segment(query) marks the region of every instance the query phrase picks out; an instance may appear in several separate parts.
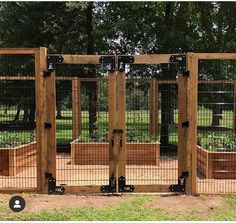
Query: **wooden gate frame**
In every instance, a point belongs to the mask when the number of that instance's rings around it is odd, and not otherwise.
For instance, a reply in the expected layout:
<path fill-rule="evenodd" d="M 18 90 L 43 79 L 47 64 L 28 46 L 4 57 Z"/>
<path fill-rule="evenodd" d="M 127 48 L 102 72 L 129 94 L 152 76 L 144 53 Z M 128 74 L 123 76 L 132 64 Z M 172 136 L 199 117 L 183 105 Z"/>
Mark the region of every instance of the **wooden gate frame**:
<path fill-rule="evenodd" d="M 49 173 L 56 179 L 56 147 L 55 136 L 56 132 L 55 127 L 55 113 L 50 111 L 55 111 L 55 71 L 48 77 L 44 77 L 43 72 L 46 68 L 46 57 L 55 55 L 47 55 L 47 48 L 40 48 L 39 53 L 39 73 L 41 74 L 36 76 L 37 88 L 37 115 L 39 124 L 37 125 L 38 137 L 38 143 L 40 154 L 40 165 L 41 181 L 39 184 L 42 192 L 47 194 L 48 188 L 48 183 L 44 173 Z M 187 119 L 190 124 L 188 129 L 179 124 L 179 128 L 178 140 L 181 146 L 178 153 L 179 165 L 179 174 L 189 170 L 189 176 L 186 183 L 186 194 L 194 194 L 196 181 L 194 163 L 194 148 L 196 144 L 196 114 L 197 86 L 196 82 L 197 78 L 196 59 L 194 61 L 193 53 L 187 53 L 187 68 L 191 74 L 187 77 L 180 74 L 178 84 L 180 89 L 179 92 L 179 123 L 185 122 Z M 123 128 L 122 138 L 125 139 L 125 72 L 118 71 L 117 78 L 114 72 L 108 74 L 109 90 L 109 138 L 112 135 L 111 130 L 115 128 Z M 170 64 L 170 57 L 174 54 L 154 54 L 152 55 L 134 55 L 134 64 Z M 64 59 L 63 64 L 100 64 L 99 59 L 102 55 L 60 55 Z M 115 173 L 116 178 L 121 175 L 125 177 L 125 149 L 121 150 L 118 145 L 114 152 L 120 156 L 118 160 L 109 162 L 110 175 Z M 135 185 L 135 192 L 169 192 L 169 185 L 161 185 Z M 65 186 L 66 192 L 99 192 L 101 186 Z M 45 120 L 53 125 L 51 129 L 45 129 L 44 127 Z M 119 99 L 115 97 L 119 94 Z"/>

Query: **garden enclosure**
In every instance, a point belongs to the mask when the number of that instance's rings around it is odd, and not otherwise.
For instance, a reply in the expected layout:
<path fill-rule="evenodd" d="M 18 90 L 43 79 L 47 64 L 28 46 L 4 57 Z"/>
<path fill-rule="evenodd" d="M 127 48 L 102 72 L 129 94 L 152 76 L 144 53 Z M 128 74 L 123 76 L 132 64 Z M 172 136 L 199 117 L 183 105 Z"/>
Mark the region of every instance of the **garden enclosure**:
<path fill-rule="evenodd" d="M 236 54 L 197 54 L 193 53 L 181 54 L 124 55 L 49 55 L 45 47 L 35 49 L 0 49 L 1 64 L 0 90 L 0 191 L 36 191 L 46 193 L 56 190 L 55 186 L 64 187 L 67 192 L 159 192 L 180 191 L 188 194 L 205 193 L 236 193 L 236 141 L 235 137 L 236 125 L 236 91 L 234 65 Z"/>

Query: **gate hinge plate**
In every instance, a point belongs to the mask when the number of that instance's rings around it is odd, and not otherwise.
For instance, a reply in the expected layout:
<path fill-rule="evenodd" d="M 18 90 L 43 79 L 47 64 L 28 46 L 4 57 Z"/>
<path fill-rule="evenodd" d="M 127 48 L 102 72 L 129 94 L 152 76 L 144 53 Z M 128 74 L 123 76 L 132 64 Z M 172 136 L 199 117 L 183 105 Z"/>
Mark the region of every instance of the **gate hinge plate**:
<path fill-rule="evenodd" d="M 120 178 L 119 176 L 118 182 L 119 180 L 118 185 L 119 192 L 133 192 L 135 188 L 133 185 L 126 185 L 126 181 L 125 177 L 121 176 Z"/>
<path fill-rule="evenodd" d="M 125 66 L 126 64 L 130 64 L 134 63 L 134 57 L 132 56 L 125 55 L 123 56 L 118 56 L 118 69 L 120 72 L 124 72 L 125 70 Z"/>
<path fill-rule="evenodd" d="M 103 193 L 112 193 L 116 192 L 116 178 L 114 177 L 110 177 L 109 180 L 109 185 L 107 185 L 101 186 L 100 191 Z"/>
<path fill-rule="evenodd" d="M 48 194 L 57 194 L 61 195 L 64 194 L 65 190 L 66 189 L 62 186 L 56 186 L 56 180 L 52 175 L 51 173 L 47 173 L 46 171 L 45 176 L 45 178 L 48 179 Z"/>
<path fill-rule="evenodd" d="M 99 58 L 99 62 L 102 64 L 106 64 L 108 67 L 108 71 L 110 72 L 114 72 L 115 70 L 115 56 L 102 56 Z"/>
<path fill-rule="evenodd" d="M 171 55 L 170 60 L 169 58 L 170 62 L 174 63 L 178 63 L 179 69 L 181 71 L 185 71 L 186 69 L 186 55 Z"/>
<path fill-rule="evenodd" d="M 55 64 L 58 64 L 63 63 L 64 59 L 61 55 L 49 55 L 51 56 L 47 56 L 47 71 L 51 73 L 52 72 L 55 70 Z"/>
<path fill-rule="evenodd" d="M 189 121 L 184 121 L 186 122 L 182 122 L 182 126 L 188 128 L 189 126 Z"/>
<path fill-rule="evenodd" d="M 186 179 L 189 175 L 189 171 L 184 171 L 186 172 L 182 172 L 181 176 L 178 179 L 178 184 L 176 185 L 170 185 L 169 190 L 172 192 L 177 192 L 181 193 L 185 192 L 185 189 Z"/>

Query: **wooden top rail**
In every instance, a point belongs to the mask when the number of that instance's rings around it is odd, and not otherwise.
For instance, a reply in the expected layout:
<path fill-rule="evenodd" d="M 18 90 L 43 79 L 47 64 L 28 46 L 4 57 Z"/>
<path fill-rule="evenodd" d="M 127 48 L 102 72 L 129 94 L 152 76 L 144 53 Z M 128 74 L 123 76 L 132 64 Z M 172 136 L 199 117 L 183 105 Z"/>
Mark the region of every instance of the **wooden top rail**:
<path fill-rule="evenodd" d="M 150 54 L 148 55 L 132 55 L 134 58 L 134 63 L 132 64 L 157 64 L 170 63 L 170 56 L 173 55 L 179 55 L 177 54 Z M 100 64 L 99 59 L 102 56 L 109 56 L 107 55 L 62 55 L 64 54 L 60 55 L 64 58 L 63 64 Z M 52 54 L 51 56 L 52 56 L 56 54 Z"/>
<path fill-rule="evenodd" d="M 13 54 L 11 55 L 18 54 L 33 54 L 33 55 L 37 53 L 39 49 L 40 48 L 0 48 L 0 54 Z"/>
<path fill-rule="evenodd" d="M 215 60 L 213 59 L 217 60 L 220 59 L 222 60 L 233 59 L 231 60 L 236 59 L 236 53 L 195 53 L 193 54 L 196 59 Z"/>

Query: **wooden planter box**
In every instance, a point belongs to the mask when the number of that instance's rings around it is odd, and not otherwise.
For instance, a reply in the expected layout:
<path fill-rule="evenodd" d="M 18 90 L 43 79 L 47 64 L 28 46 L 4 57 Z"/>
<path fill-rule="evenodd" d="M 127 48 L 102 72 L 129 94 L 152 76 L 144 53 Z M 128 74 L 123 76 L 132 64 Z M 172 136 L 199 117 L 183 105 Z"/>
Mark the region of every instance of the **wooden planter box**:
<path fill-rule="evenodd" d="M 202 174 L 203 176 L 207 178 L 222 179 L 236 179 L 236 152 L 215 152 L 209 151 L 199 146 L 197 148 L 197 166 L 198 172 Z"/>
<path fill-rule="evenodd" d="M 0 148 L 0 175 L 7 176 L 14 176 L 29 166 L 36 161 L 36 142 L 31 142 L 33 143 L 26 144 L 19 146 L 11 148 Z"/>
<path fill-rule="evenodd" d="M 95 143 L 91 142 L 87 143 L 73 141 L 71 144 L 71 163 L 78 165 L 109 165 L 109 147 L 108 143 Z M 154 143 L 126 143 L 126 165 L 159 165 L 160 159 L 160 142 Z"/>

